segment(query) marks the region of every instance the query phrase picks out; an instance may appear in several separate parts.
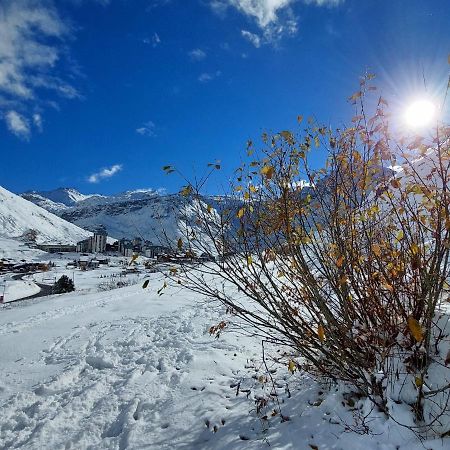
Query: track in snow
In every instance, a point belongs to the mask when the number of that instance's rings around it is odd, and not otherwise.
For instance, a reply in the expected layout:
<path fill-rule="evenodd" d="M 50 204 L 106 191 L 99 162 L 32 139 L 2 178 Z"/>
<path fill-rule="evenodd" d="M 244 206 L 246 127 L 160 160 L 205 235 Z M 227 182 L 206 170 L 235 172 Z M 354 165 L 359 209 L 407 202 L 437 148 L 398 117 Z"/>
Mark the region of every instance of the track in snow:
<path fill-rule="evenodd" d="M 191 439 L 197 442 L 194 447 L 205 445 L 226 422 L 236 400 L 228 394 L 237 374 L 214 360 L 211 368 L 211 354 L 217 353 L 217 361 L 224 353 L 234 355 L 238 347 L 211 339 L 205 329 L 206 309 L 199 307 L 185 307 L 174 314 L 153 318 L 141 317 L 118 319 L 112 322 L 94 321 L 86 326 L 77 326 L 66 335 L 58 339 L 40 354 L 38 363 L 64 366 L 64 370 L 45 382 L 35 385 L 31 391 L 12 395 L 0 408 L 1 421 L 0 448 L 66 448 L 118 449 L 135 448 L 172 448 L 175 444 L 181 448 Z M 179 417 L 183 422 L 186 408 L 192 409 L 192 423 L 179 423 Z"/>

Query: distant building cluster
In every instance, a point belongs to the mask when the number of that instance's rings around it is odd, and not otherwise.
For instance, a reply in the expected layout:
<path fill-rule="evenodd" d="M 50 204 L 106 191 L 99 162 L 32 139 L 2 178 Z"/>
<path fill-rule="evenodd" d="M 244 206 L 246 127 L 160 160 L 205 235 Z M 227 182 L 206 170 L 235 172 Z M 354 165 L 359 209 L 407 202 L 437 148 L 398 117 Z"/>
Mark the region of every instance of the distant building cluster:
<path fill-rule="evenodd" d="M 35 248 L 42 250 L 49 253 L 65 253 L 74 252 L 76 251 L 76 247 L 75 245 L 67 244 L 35 244 L 34 247 Z"/>
<path fill-rule="evenodd" d="M 76 246 L 76 251 L 80 253 L 103 253 L 106 251 L 107 243 L 107 232 L 104 226 L 99 226 L 94 232 L 93 236 L 86 239 L 78 242 Z"/>
<path fill-rule="evenodd" d="M 155 245 L 150 241 L 141 239 L 140 237 L 136 237 L 132 240 L 124 238 L 118 241 L 118 251 L 124 256 L 131 256 L 134 254 L 141 254 L 149 258 L 153 258 L 157 257 L 162 254 L 166 254 L 170 253 L 170 249 L 167 247 L 159 245 Z"/>
<path fill-rule="evenodd" d="M 75 245 L 57 244 L 46 244 L 38 245 L 37 247 L 50 253 L 75 252 L 85 254 L 93 254 L 118 253 L 126 257 L 130 257 L 136 254 L 139 254 L 149 258 L 162 258 L 170 256 L 172 253 L 171 249 L 162 245 L 154 245 L 151 241 L 136 237 L 132 239 L 123 238 L 110 245 L 107 241 L 108 234 L 105 227 L 102 225 L 93 230 L 93 235 L 79 242 Z M 83 265 L 87 267 L 92 267 L 96 265 L 95 261 Z"/>

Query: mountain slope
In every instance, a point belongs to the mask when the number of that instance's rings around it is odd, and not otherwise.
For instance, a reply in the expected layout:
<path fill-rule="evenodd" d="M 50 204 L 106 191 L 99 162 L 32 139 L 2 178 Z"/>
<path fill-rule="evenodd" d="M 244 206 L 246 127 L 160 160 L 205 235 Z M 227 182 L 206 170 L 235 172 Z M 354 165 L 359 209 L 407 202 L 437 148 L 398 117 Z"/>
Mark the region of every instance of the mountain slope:
<path fill-rule="evenodd" d="M 20 237 L 30 230 L 34 230 L 38 233 L 36 239 L 37 243 L 74 243 L 89 236 L 89 232 L 73 224 L 68 222 L 40 207 L 12 193 L 0 186 L 0 237 L 11 238 L 15 238 Z"/>
<path fill-rule="evenodd" d="M 40 201 L 47 201 L 47 204 L 50 208 L 52 204 L 58 209 L 74 206 L 79 203 L 92 197 L 101 198 L 104 196 L 97 194 L 83 194 L 72 188 L 60 188 L 50 191 L 28 191 L 21 196 L 36 203 Z"/>
<path fill-rule="evenodd" d="M 40 192 L 30 192 L 22 194 L 23 197 L 68 221 L 84 228 L 93 230 L 101 224 L 107 229 L 108 235 L 117 238 L 133 238 L 138 236 L 156 243 L 166 243 L 168 239 L 172 241 L 185 233 L 186 226 L 195 227 L 195 221 L 197 217 L 194 205 L 178 194 L 161 194 L 151 189 L 141 189 L 129 191 L 112 196 L 85 195 L 71 189 L 57 189 L 56 191 Z M 209 197 L 204 200 L 214 208 L 223 207 L 224 201 L 227 205 L 230 201 L 221 197 Z M 70 192 L 72 203 L 61 198 L 61 191 Z M 54 200 L 64 200 L 64 202 L 58 202 Z"/>

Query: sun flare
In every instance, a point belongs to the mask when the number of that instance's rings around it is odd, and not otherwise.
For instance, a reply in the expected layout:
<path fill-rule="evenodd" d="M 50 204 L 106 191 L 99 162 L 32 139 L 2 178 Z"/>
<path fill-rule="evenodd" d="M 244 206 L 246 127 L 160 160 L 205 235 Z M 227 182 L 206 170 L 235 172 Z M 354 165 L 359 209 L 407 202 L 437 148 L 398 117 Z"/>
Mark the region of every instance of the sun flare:
<path fill-rule="evenodd" d="M 409 105 L 405 112 L 404 120 L 408 127 L 413 128 L 421 128 L 429 126 L 433 121 L 436 117 L 436 109 L 435 104 L 431 101 L 427 99 L 421 99 L 415 101 Z"/>

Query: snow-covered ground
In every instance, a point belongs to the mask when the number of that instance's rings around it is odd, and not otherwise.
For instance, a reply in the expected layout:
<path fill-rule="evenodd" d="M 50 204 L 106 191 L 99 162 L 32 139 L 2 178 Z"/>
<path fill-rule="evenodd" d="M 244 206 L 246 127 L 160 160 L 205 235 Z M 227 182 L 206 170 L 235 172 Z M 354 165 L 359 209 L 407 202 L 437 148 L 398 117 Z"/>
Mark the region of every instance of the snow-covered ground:
<path fill-rule="evenodd" d="M 260 339 L 225 332 L 217 339 L 210 336 L 207 329 L 223 318 L 223 311 L 218 307 L 179 287 L 168 287 L 160 297 L 156 291 L 164 284 L 160 274 L 149 274 L 149 288 L 138 285 L 105 292 L 76 292 L 5 305 L 0 308 L 0 448 L 53 449 L 280 449 L 422 449 L 422 444 L 406 430 L 385 419 L 381 413 L 372 412 L 366 420 L 376 434 L 364 434 L 363 412 L 366 404 L 345 400 L 341 391 L 321 386 L 302 372 L 289 373 L 286 364 L 275 364 L 269 355 L 278 353 L 268 347 L 268 364 L 275 384 L 270 383 L 261 356 Z M 278 395 L 282 414 L 290 419 L 282 421 L 273 403 L 256 415 L 255 401 L 274 389 Z M 448 439 L 425 442 L 425 448 L 440 449 L 450 448 Z"/>
<path fill-rule="evenodd" d="M 4 294 L 4 303 L 10 302 L 27 297 L 34 295 L 40 292 L 40 288 L 35 283 L 31 281 L 19 280 L 9 280 L 0 284 L 5 284 L 5 288 L 0 290 L 0 295 Z"/>
<path fill-rule="evenodd" d="M 145 278 L 147 272 L 142 264 L 135 266 L 137 273 L 127 272 L 130 268 L 128 262 L 130 258 L 118 257 L 110 257 L 110 261 L 109 265 L 101 265 L 97 268 L 84 271 L 73 267 L 67 267 L 67 263 L 79 258 L 77 254 L 51 255 L 47 254 L 45 261 L 56 265 L 47 272 L 38 272 L 25 276 L 24 279 L 42 284 L 53 285 L 60 277 L 64 275 L 73 280 L 77 291 L 90 292 L 96 292 L 100 290 L 109 290 L 114 288 L 117 284 L 128 285 L 136 284 Z M 144 259 L 140 257 L 138 261 Z"/>
<path fill-rule="evenodd" d="M 47 254 L 42 251 L 37 249 L 33 249 L 29 248 L 26 244 L 17 240 L 8 238 L 2 238 L 0 235 L 0 259 L 12 259 L 17 262 L 21 260 L 25 260 L 29 261 L 39 259 L 45 256 Z"/>

